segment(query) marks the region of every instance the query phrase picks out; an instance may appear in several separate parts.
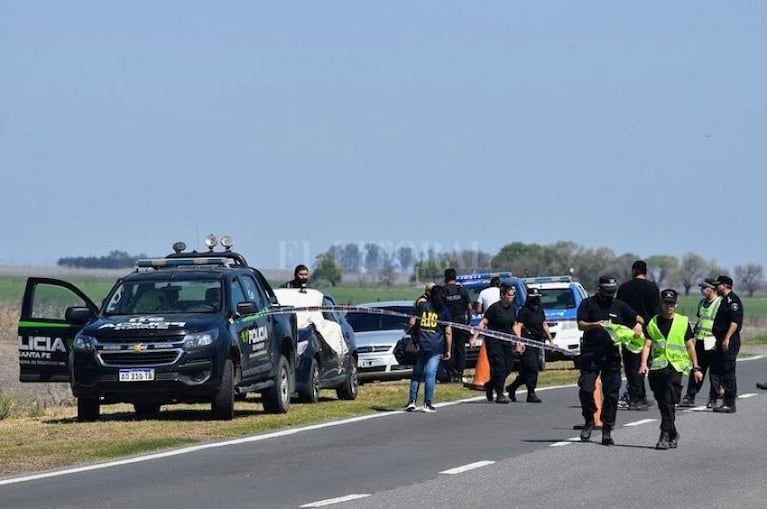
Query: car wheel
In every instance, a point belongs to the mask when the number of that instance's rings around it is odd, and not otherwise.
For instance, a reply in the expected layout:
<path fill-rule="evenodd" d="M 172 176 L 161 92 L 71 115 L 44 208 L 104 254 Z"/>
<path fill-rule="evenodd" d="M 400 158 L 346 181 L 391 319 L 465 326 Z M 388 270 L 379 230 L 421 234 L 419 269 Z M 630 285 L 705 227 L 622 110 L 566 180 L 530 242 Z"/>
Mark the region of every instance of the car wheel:
<path fill-rule="evenodd" d="M 353 357 L 352 357 L 349 364 L 347 377 L 343 385 L 336 390 L 338 398 L 344 400 L 356 400 L 358 393 L 360 384 L 357 369 L 357 360 Z"/>
<path fill-rule="evenodd" d="M 90 422 L 98 420 L 100 415 L 100 402 L 98 397 L 93 398 L 91 397 L 79 397 L 77 400 L 77 420 L 80 422 Z"/>
<path fill-rule="evenodd" d="M 312 359 L 312 361 L 306 386 L 299 392 L 299 398 L 302 402 L 311 403 L 315 403 L 319 401 L 320 380 L 319 371 L 316 359 Z"/>
<path fill-rule="evenodd" d="M 135 413 L 139 417 L 149 417 L 156 416 L 160 411 L 161 404 L 157 403 L 147 403 L 144 402 L 140 403 L 133 403 Z"/>
<path fill-rule="evenodd" d="M 262 401 L 265 411 L 272 414 L 287 413 L 290 405 L 290 396 L 291 392 L 289 367 L 287 359 L 281 355 L 278 362 L 277 371 L 277 376 L 274 386 L 262 392 Z"/>
<path fill-rule="evenodd" d="M 216 393 L 211 403 L 211 411 L 214 419 L 221 420 L 232 420 L 234 416 L 234 367 L 231 359 L 226 359 L 224 365 L 223 373 L 220 388 Z"/>

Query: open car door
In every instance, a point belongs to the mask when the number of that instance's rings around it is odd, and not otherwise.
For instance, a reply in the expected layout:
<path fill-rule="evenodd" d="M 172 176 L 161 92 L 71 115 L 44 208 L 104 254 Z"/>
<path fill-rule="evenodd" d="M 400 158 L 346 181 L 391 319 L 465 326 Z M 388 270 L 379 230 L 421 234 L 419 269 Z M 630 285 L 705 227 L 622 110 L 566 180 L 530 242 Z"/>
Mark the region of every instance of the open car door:
<path fill-rule="evenodd" d="M 84 324 L 66 320 L 66 310 L 72 307 L 87 308 L 92 316 L 96 315 L 98 308 L 84 293 L 75 286 L 65 281 L 47 278 L 28 278 L 22 302 L 21 316 L 18 326 L 18 350 L 21 382 L 69 382 L 68 359 L 74 337 Z"/>

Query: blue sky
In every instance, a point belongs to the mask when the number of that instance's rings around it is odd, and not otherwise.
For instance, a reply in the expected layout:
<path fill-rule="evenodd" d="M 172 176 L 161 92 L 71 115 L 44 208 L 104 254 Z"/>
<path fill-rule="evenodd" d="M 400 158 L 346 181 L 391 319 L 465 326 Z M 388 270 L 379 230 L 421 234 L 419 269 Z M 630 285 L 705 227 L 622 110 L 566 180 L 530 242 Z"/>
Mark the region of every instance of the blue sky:
<path fill-rule="evenodd" d="M 550 243 L 562 240 L 641 255 L 698 253 L 725 266 L 767 262 L 761 225 L 767 165 L 767 2 L 722 2 L 358 2 L 26 2 L 5 0 L 0 2 L 0 167 L 2 178 L 0 265 L 48 266 L 65 256 L 102 256 L 115 249 L 133 254 L 164 255 L 176 239 L 198 248 L 205 233 L 230 234 L 252 264 L 270 269 L 308 262 L 335 242 L 481 250 L 493 253 L 511 241 Z"/>

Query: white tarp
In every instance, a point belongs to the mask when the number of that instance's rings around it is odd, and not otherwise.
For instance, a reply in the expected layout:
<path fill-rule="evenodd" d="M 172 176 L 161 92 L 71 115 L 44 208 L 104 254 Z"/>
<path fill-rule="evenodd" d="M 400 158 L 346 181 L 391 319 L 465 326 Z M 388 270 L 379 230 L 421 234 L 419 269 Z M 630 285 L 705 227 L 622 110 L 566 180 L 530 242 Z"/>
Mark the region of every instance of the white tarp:
<path fill-rule="evenodd" d="M 298 329 L 306 328 L 313 324 L 324 342 L 341 358 L 348 350 L 340 325 L 334 321 L 326 320 L 321 311 L 296 311 Z M 323 295 L 320 291 L 309 288 L 304 289 L 284 288 L 278 288 L 274 290 L 280 305 L 299 307 L 323 306 Z"/>

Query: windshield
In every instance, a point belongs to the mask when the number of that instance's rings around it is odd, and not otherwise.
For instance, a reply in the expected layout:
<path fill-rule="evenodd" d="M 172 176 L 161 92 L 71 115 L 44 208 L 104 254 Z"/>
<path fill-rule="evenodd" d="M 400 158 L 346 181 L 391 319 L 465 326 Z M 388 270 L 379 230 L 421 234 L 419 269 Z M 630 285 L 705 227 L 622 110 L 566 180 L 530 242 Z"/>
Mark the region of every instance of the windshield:
<path fill-rule="evenodd" d="M 169 314 L 182 313 L 219 313 L 222 307 L 221 296 L 221 282 L 217 280 L 200 280 L 180 281 L 175 279 L 171 281 L 144 281 L 124 282 L 113 289 L 108 298 L 104 315 L 125 315 L 155 313 Z"/>
<path fill-rule="evenodd" d="M 375 314 L 359 312 L 350 312 L 345 315 L 347 320 L 355 332 L 363 332 L 383 330 L 404 330 L 408 328 L 408 318 L 404 317 Z M 414 306 L 390 306 L 392 307 L 378 308 L 375 309 L 384 309 L 398 313 L 410 315 L 414 313 Z"/>
<path fill-rule="evenodd" d="M 541 302 L 545 310 L 546 309 L 569 309 L 575 307 L 575 302 L 573 294 L 570 288 L 553 288 L 551 289 L 540 289 L 541 293 Z"/>

